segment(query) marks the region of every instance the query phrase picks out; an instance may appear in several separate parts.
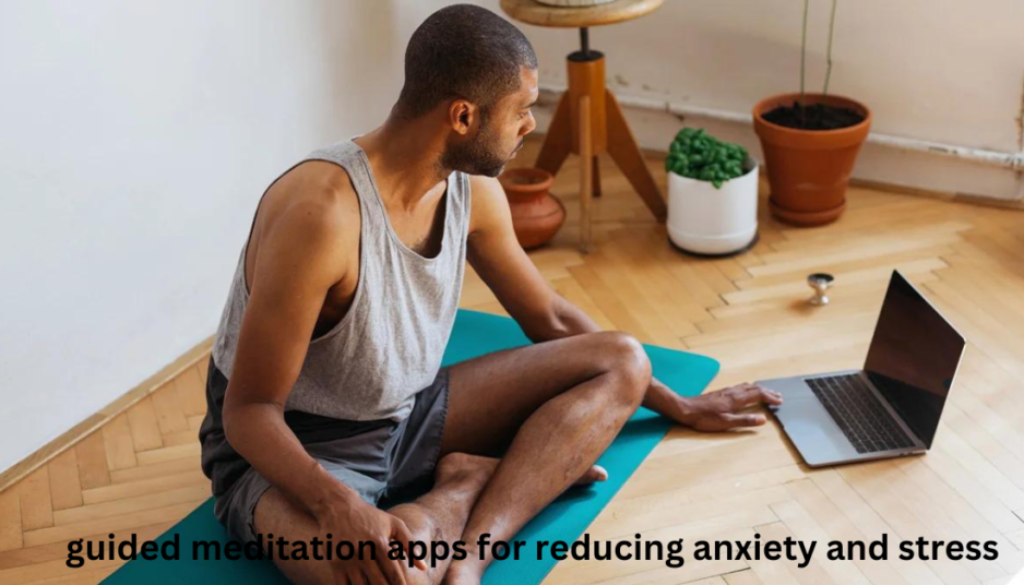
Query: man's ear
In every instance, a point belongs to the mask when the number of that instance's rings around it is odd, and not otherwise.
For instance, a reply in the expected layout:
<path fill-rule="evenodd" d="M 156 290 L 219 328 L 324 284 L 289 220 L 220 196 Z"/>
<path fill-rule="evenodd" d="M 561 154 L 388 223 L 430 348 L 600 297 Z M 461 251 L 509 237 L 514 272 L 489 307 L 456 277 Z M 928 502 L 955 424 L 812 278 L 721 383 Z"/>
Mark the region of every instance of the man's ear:
<path fill-rule="evenodd" d="M 449 121 L 454 131 L 464 136 L 470 134 L 470 129 L 474 124 L 479 111 L 476 105 L 464 99 L 453 100 L 449 108 Z"/>

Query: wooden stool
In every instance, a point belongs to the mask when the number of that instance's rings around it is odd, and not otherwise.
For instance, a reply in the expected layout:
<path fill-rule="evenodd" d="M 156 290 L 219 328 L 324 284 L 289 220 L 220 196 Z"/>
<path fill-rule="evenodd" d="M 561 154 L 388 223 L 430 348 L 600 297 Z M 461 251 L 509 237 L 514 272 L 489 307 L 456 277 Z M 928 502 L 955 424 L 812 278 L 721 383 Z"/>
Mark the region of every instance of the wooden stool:
<path fill-rule="evenodd" d="M 533 0 L 501 0 L 501 8 L 513 19 L 539 26 L 580 28 L 581 49 L 568 55 L 568 90 L 561 97 L 535 165 L 554 174 L 558 172 L 570 152 L 581 156 L 581 247 L 586 253 L 590 245 L 591 197 L 600 195 L 598 155 L 607 152 L 612 158 L 657 219 L 664 222 L 667 215 L 666 205 L 614 96 L 605 86 L 605 63 L 603 54 L 589 48 L 589 27 L 627 21 L 650 13 L 662 4 L 664 0 L 621 0 L 589 7 L 555 7 L 543 5 Z"/>

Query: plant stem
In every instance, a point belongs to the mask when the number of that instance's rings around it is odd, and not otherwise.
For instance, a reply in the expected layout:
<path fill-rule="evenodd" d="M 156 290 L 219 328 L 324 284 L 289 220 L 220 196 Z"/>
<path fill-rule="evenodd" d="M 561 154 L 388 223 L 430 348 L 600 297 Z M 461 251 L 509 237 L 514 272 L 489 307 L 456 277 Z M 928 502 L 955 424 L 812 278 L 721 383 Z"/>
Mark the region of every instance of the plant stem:
<path fill-rule="evenodd" d="M 807 125 L 807 99 L 804 94 L 804 82 L 807 78 L 807 14 L 810 10 L 811 0 L 804 0 L 804 17 L 803 32 L 800 39 L 800 122 L 806 129 Z"/>
<path fill-rule="evenodd" d="M 834 30 L 836 10 L 838 0 L 832 0 L 832 8 L 831 12 L 827 50 L 827 65 L 824 84 L 823 94 L 827 96 L 833 62 L 832 57 L 832 51 Z"/>
<path fill-rule="evenodd" d="M 805 83 L 806 61 L 807 32 L 808 26 L 809 0 L 804 0 L 804 5 L 802 27 L 801 60 L 800 71 L 800 98 L 801 114 L 803 118 L 806 110 L 805 99 Z"/>

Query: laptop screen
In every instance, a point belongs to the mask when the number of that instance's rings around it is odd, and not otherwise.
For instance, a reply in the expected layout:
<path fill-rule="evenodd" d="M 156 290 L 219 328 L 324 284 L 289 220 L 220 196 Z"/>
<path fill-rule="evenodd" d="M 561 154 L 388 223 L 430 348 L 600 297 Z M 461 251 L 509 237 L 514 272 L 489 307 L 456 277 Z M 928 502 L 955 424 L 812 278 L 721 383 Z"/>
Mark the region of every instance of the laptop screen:
<path fill-rule="evenodd" d="M 941 414 L 965 345 L 964 339 L 899 272 L 894 271 L 890 282 L 864 367 L 870 379 L 904 421 L 927 446 L 931 447 Z"/>

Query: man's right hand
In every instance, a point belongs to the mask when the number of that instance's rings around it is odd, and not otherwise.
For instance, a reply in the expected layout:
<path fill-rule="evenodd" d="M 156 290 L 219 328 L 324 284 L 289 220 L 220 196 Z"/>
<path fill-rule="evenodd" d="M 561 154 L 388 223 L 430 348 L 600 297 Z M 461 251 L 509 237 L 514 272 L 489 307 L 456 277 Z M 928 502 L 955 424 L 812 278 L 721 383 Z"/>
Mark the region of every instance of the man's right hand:
<path fill-rule="evenodd" d="M 335 543 L 341 540 L 351 541 L 355 551 L 353 558 L 346 560 L 333 559 L 331 563 L 336 585 L 407 585 L 406 571 L 407 561 L 388 559 L 391 541 L 401 542 L 406 559 L 410 558 L 409 543 L 414 539 L 404 521 L 363 501 L 337 503 L 318 515 L 320 539 L 327 542 L 329 537 Z M 376 559 L 359 557 L 360 542 L 374 542 Z M 426 571 L 426 564 L 421 560 L 415 560 L 415 567 Z"/>

